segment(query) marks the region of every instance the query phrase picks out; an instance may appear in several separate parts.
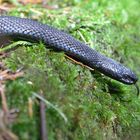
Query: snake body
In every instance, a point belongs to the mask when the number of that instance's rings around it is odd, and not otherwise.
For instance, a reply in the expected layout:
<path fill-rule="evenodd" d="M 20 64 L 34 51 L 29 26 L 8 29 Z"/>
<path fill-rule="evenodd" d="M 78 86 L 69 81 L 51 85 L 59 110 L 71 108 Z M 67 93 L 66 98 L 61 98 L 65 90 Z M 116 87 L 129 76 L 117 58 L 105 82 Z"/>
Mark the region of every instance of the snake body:
<path fill-rule="evenodd" d="M 125 84 L 135 84 L 138 79 L 136 75 L 128 68 L 124 66 L 118 62 L 101 54 L 75 38 L 68 34 L 55 28 L 30 19 L 14 17 L 10 16 L 0 16 L 0 38 L 5 37 L 3 36 L 9 37 L 13 39 L 25 40 L 33 42 L 37 42 L 42 41 L 45 45 L 50 47 L 54 49 L 54 50 L 61 51 L 65 52 L 65 54 L 74 59 L 90 67 L 99 71 L 105 75 L 110 77 Z"/>

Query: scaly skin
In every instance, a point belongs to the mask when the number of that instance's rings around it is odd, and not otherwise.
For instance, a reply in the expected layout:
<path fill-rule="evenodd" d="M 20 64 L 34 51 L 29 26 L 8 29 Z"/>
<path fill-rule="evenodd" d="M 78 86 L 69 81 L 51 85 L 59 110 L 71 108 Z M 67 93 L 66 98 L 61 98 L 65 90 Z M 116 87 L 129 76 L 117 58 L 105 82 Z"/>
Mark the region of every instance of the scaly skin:
<path fill-rule="evenodd" d="M 119 63 L 112 59 L 107 57 L 92 49 L 90 47 L 83 43 L 77 40 L 68 34 L 57 29 L 30 19 L 21 18 L 8 16 L 0 16 L 0 36 L 3 37 L 5 36 L 14 39 L 25 40 L 33 42 L 37 42 L 41 41 L 47 45 L 45 46 L 48 46 L 58 51 L 63 51 L 69 56 L 74 59 L 79 61 L 88 66 L 99 71 L 107 76 L 111 77 L 112 78 L 125 84 L 134 84 L 136 83 L 138 79 L 136 75 L 128 68 Z"/>

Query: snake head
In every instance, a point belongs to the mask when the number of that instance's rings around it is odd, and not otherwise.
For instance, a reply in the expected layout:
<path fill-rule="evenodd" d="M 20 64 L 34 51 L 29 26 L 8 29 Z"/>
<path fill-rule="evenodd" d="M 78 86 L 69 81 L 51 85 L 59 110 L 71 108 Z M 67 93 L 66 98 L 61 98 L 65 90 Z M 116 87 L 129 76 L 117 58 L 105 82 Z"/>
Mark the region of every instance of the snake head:
<path fill-rule="evenodd" d="M 138 80 L 137 76 L 130 70 L 130 69 L 127 68 L 123 69 L 123 71 L 121 75 L 120 79 L 123 83 L 131 85 L 129 84 L 135 84 Z"/>
<path fill-rule="evenodd" d="M 110 59 L 112 58 L 103 57 L 102 61 L 101 61 L 95 66 L 98 67 L 98 70 L 108 76 L 112 78 L 125 84 L 132 85 L 130 84 L 135 84 L 138 80 L 137 75 L 136 77 L 135 72 L 134 74 L 131 70 L 120 63 L 115 61 L 116 60 Z"/>

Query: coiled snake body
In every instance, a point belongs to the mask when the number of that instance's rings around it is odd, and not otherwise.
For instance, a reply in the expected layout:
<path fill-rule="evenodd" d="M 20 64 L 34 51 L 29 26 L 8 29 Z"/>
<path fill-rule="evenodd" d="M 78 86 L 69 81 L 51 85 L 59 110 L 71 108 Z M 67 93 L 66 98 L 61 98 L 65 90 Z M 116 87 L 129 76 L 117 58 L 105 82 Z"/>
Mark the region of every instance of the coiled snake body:
<path fill-rule="evenodd" d="M 27 40 L 28 41 L 37 42 L 42 41 L 42 42 L 56 50 L 60 51 L 64 51 L 67 55 L 76 60 L 79 61 L 88 66 L 99 71 L 107 76 L 108 76 L 116 80 L 126 84 L 135 84 L 138 79 L 136 75 L 128 68 L 119 63 L 114 60 L 103 55 L 92 49 L 85 44 L 77 40 L 68 34 L 61 31 L 57 29 L 30 19 L 21 18 L 8 16 L 0 16 L 0 37 L 6 36 L 15 39 Z"/>

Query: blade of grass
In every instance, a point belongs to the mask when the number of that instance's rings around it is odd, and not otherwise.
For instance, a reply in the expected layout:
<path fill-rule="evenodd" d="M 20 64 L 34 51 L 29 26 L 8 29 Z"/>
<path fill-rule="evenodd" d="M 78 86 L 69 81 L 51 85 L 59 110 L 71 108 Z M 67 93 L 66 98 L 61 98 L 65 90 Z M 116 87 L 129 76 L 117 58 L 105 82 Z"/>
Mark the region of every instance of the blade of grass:
<path fill-rule="evenodd" d="M 41 100 L 50 107 L 57 111 L 67 124 L 68 120 L 64 113 L 58 108 L 50 102 L 42 97 L 38 94 L 37 93 L 33 93 L 33 97 L 34 96 Z"/>

